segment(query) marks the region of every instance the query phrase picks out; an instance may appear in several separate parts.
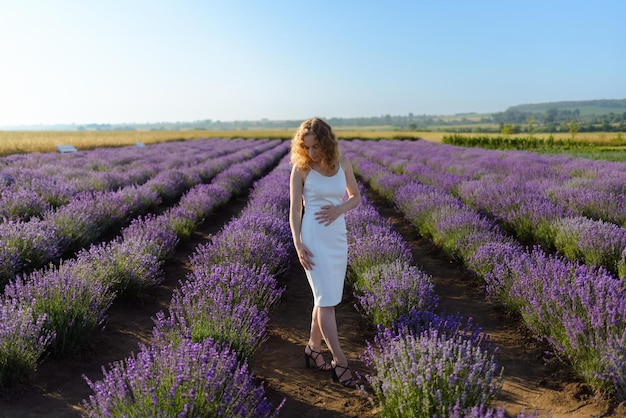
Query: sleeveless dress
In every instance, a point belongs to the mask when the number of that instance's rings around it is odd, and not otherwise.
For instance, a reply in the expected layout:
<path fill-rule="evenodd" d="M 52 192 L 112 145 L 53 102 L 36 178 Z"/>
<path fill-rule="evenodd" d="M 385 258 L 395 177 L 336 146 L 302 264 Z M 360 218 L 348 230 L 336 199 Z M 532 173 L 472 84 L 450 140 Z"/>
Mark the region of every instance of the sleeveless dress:
<path fill-rule="evenodd" d="M 315 220 L 315 214 L 324 205 L 341 205 L 346 193 L 346 181 L 344 172 L 340 164 L 337 172 L 331 176 L 326 176 L 317 171 L 311 169 L 306 177 L 303 190 L 304 200 L 304 212 L 301 229 L 301 239 L 313 254 L 312 260 L 315 264 L 311 270 L 305 270 L 307 278 L 313 293 L 315 306 L 327 307 L 338 305 L 342 297 L 347 265 L 347 241 L 345 220 L 342 213 L 334 222 L 327 226 Z"/>

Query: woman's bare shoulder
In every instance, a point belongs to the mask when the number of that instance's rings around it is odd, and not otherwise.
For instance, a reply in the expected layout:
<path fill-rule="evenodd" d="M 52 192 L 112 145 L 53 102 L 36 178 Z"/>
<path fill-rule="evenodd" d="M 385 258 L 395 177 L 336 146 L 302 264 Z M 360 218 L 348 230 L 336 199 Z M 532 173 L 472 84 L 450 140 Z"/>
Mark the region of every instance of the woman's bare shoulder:
<path fill-rule="evenodd" d="M 350 168 L 352 167 L 350 159 L 346 156 L 345 155 L 341 155 L 340 160 L 339 159 L 340 164 L 345 171 L 346 168 Z"/>
<path fill-rule="evenodd" d="M 309 171 L 308 169 L 294 165 L 291 172 L 292 177 L 296 178 L 297 179 L 301 179 L 303 182 L 306 177 Z"/>

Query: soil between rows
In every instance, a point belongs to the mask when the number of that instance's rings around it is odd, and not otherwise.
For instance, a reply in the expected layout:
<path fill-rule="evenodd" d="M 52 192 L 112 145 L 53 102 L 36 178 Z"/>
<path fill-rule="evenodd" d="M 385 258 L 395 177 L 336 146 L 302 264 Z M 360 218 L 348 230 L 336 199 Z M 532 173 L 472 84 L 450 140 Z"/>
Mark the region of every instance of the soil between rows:
<path fill-rule="evenodd" d="M 608 400 L 595 399 L 567 367 L 555 360 L 546 363 L 544 353 L 546 348 L 530 337 L 516 319 L 510 317 L 486 300 L 477 283 L 458 265 L 449 261 L 437 248 L 417 234 L 412 226 L 389 204 L 371 192 L 367 196 L 378 208 L 381 214 L 391 219 L 395 228 L 411 244 L 416 265 L 433 277 L 440 300 L 440 311 L 470 317 L 492 337 L 499 348 L 497 360 L 505 369 L 505 384 L 497 403 L 505 408 L 509 416 L 515 416 L 523 409 L 542 412 L 542 418 L 548 411 L 553 418 L 566 417 L 574 418 L 591 417 L 626 416 L 625 406 L 615 408 Z M 181 243 L 174 256 L 165 264 L 166 280 L 158 287 L 151 290 L 140 300 L 116 302 L 110 311 L 106 329 L 95 337 L 92 344 L 78 355 L 64 359 L 46 359 L 40 366 L 30 384 L 18 386 L 0 397 L 0 417 L 79 417 L 85 414 L 80 402 L 92 393 L 81 375 L 97 381 L 102 375 L 102 367 L 138 351 L 138 342 L 148 343 L 151 334 L 154 314 L 167 309 L 173 290 L 185 276 L 189 267 L 188 259 L 197 245 L 205 242 L 245 206 L 248 195 L 240 195 L 215 213 L 194 234 L 191 240 Z M 276 405 L 285 400 L 280 415 L 286 417 L 375 417 L 379 415 L 376 405 L 354 391 L 333 383 L 329 374 L 304 367 L 303 351 L 308 335 L 312 304 L 310 290 L 303 271 L 294 258 L 290 270 L 280 279 L 287 289 L 273 314 L 269 329 L 270 336 L 265 346 L 253 359 L 251 367 L 258 379 L 266 384 L 266 396 Z M 373 330 L 354 309 L 350 292 L 347 287 L 344 300 L 337 308 L 338 325 L 342 346 L 354 369 L 364 375 L 371 373 L 359 358 L 373 334 Z"/>

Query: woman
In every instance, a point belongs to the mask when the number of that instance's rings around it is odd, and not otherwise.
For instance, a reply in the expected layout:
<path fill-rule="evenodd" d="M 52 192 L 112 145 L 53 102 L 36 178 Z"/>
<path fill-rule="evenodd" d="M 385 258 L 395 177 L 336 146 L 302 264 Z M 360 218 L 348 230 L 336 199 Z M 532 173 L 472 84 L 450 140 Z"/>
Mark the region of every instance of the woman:
<path fill-rule="evenodd" d="M 290 178 L 290 224 L 295 247 L 300 262 L 304 269 L 313 293 L 314 303 L 309 341 L 305 348 L 305 363 L 308 368 L 310 359 L 318 369 L 325 371 L 332 370 L 333 380 L 354 389 L 359 383 L 348 367 L 348 362 L 340 346 L 335 315 L 335 306 L 341 301 L 347 265 L 347 240 L 344 213 L 356 207 L 360 201 L 360 194 L 350 161 L 340 154 L 338 142 L 330 126 L 318 117 L 303 121 L 291 141 L 291 161 L 293 165 Z M 332 353 L 332 360 L 330 364 L 325 361 L 321 353 L 322 338 Z M 347 191 L 348 199 L 344 200 Z"/>

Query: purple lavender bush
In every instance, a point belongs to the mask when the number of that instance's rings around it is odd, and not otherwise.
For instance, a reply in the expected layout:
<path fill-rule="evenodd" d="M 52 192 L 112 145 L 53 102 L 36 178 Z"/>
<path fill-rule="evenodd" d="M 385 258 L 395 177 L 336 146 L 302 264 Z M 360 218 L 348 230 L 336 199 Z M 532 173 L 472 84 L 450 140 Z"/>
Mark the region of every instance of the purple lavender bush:
<path fill-rule="evenodd" d="M 207 288 L 215 288 L 219 287 L 232 292 L 235 300 L 249 299 L 255 305 L 262 309 L 271 310 L 278 302 L 284 290 L 279 286 L 275 276 L 271 274 L 265 265 L 259 266 L 251 266 L 241 262 L 241 260 L 234 260 L 217 265 L 192 264 L 192 269 L 186 277 L 192 282 L 197 281 Z"/>
<path fill-rule="evenodd" d="M 467 259 L 466 265 L 476 276 L 482 278 L 485 283 L 485 291 L 489 299 L 499 303 L 512 312 L 519 313 L 520 307 L 520 300 L 512 296 L 511 291 L 517 278 L 512 265 L 524 264 L 527 260 L 527 255 L 520 244 L 513 242 L 501 242 L 495 241 L 486 243 L 478 248 L 471 257 Z"/>
<path fill-rule="evenodd" d="M 69 203 L 56 211 L 48 213 L 45 218 L 56 230 L 62 242 L 62 246 L 69 251 L 76 251 L 96 241 L 117 218 L 116 214 L 126 206 L 123 202 L 113 201 L 111 193 L 83 193 L 77 196 Z M 105 207 L 111 208 L 110 212 L 106 211 Z"/>
<path fill-rule="evenodd" d="M 546 254 L 538 248 L 534 248 L 522 264 L 515 259 L 508 267 L 516 278 L 510 294 L 519 300 L 520 312 L 529 328 L 537 335 L 546 338 L 559 354 L 569 359 L 574 367 L 597 392 L 616 393 L 621 397 L 626 391 L 626 291 L 621 281 L 602 268 L 583 265 L 555 256 Z"/>
<path fill-rule="evenodd" d="M 289 199 L 285 195 L 284 185 L 289 183 L 289 178 L 290 174 L 288 169 L 284 167 L 288 167 L 285 162 L 282 168 L 276 169 L 266 176 L 255 182 L 249 197 L 249 205 L 253 204 L 255 209 L 263 212 L 273 214 L 280 218 L 287 219 L 289 212 Z"/>
<path fill-rule="evenodd" d="M 37 316 L 31 307 L 14 299 L 3 298 L 0 302 L 0 392 L 19 383 L 28 381 L 33 375 L 42 356 L 56 335 L 52 332 L 44 330 L 44 325 L 47 319 L 45 314 Z"/>
<path fill-rule="evenodd" d="M 599 220 L 594 220 L 584 217 L 568 217 L 555 220 L 551 225 L 554 248 L 570 260 L 579 260 L 589 265 L 603 266 L 613 273 L 617 273 L 623 250 L 626 249 L 626 229 L 612 223 Z"/>
<path fill-rule="evenodd" d="M 47 222 L 34 218 L 27 222 L 6 221 L 0 224 L 0 279 L 0 287 L 16 275 L 24 270 L 30 270 L 38 268 L 58 258 L 61 254 L 63 249 L 56 229 Z"/>
<path fill-rule="evenodd" d="M 276 408 L 264 397 L 265 389 L 255 382 L 247 364 L 239 362 L 236 353 L 225 345 L 209 339 L 196 343 L 184 338 L 175 344 L 143 347 L 138 354 L 110 365 L 109 370 L 103 370 L 104 378 L 94 382 L 85 376 L 87 383 L 95 393 L 82 403 L 90 417 L 100 417 L 125 416 L 167 418 L 174 417 L 272 417 L 277 416 L 282 404 Z"/>
<path fill-rule="evenodd" d="M 622 252 L 621 256 L 618 262 L 617 269 L 619 277 L 620 275 L 621 280 L 626 280 L 626 247 Z"/>
<path fill-rule="evenodd" d="M 508 417 L 505 411 L 502 407 L 494 408 L 485 405 L 481 405 L 464 408 L 458 404 L 451 408 L 447 416 L 450 418 L 508 418 Z M 518 418 L 539 418 L 540 414 L 537 412 L 528 412 L 524 410 L 515 417 Z M 544 418 L 551 418 L 552 416 L 548 413 Z"/>
<path fill-rule="evenodd" d="M 345 218 L 347 231 L 352 236 L 362 238 L 366 236 L 367 232 L 367 226 L 372 225 L 391 229 L 391 223 L 390 219 L 381 216 L 373 205 L 366 203 L 365 199 L 362 196 L 362 202 L 358 207 L 346 214 Z M 365 195 L 364 189 L 361 192 L 361 196 Z"/>
<path fill-rule="evenodd" d="M 131 185 L 117 191 L 119 198 L 128 209 L 128 214 L 127 218 L 129 218 L 145 213 L 151 209 L 155 208 L 162 204 L 162 201 L 158 194 L 148 187 L 142 186 Z"/>
<path fill-rule="evenodd" d="M 19 255 L 14 252 L 3 240 L 0 240 L 0 290 L 1 292 L 5 285 L 11 278 L 15 277 L 16 273 L 21 267 L 23 265 Z"/>
<path fill-rule="evenodd" d="M 177 206 L 168 209 L 164 214 L 164 216 L 175 233 L 180 240 L 185 241 L 191 237 L 198 225 L 197 217 L 197 213 L 184 207 Z"/>
<path fill-rule="evenodd" d="M 558 202 L 563 202 L 573 209 L 578 214 L 594 219 L 601 219 L 621 226 L 626 227 L 626 196 L 621 188 L 623 184 L 623 178 L 621 179 L 622 185 L 618 185 L 612 186 L 605 183 L 610 183 L 612 175 L 624 169 L 616 168 L 616 171 L 603 176 L 598 172 L 595 179 L 587 179 L 575 178 L 569 181 L 568 187 L 556 187 L 550 190 L 548 194 L 551 199 Z"/>
<path fill-rule="evenodd" d="M 291 245 L 275 235 L 259 229 L 250 230 L 246 228 L 248 221 L 238 218 L 228 224 L 214 237 L 210 243 L 200 245 L 192 257 L 192 264 L 218 264 L 235 260 L 243 260 L 251 266 L 258 266 L 265 265 L 272 274 L 278 274 L 286 269 L 291 252 Z"/>
<path fill-rule="evenodd" d="M 67 204 L 77 192 L 77 191 L 72 182 L 64 179 L 53 176 L 50 176 L 50 173 L 46 173 L 42 176 L 33 178 L 30 182 L 30 188 L 36 192 L 50 207 L 55 208 Z"/>
<path fill-rule="evenodd" d="M 434 233 L 436 233 L 436 225 L 432 218 L 432 214 L 441 208 L 447 208 L 448 211 L 454 208 L 460 208 L 464 207 L 461 201 L 446 193 L 432 186 L 421 184 L 413 181 L 408 183 L 393 192 L 393 201 L 408 220 L 415 225 L 419 233 L 428 238 L 432 238 Z"/>
<path fill-rule="evenodd" d="M 348 244 L 348 276 L 351 280 L 355 281 L 368 270 L 377 265 L 392 262 L 395 260 L 404 260 L 411 264 L 413 259 L 410 247 L 400 234 L 388 228 L 375 225 L 366 225 L 364 228 L 364 234 L 360 237 L 349 235 Z"/>
<path fill-rule="evenodd" d="M 158 345 L 166 341 L 175 341 L 183 339 L 190 339 L 196 342 L 200 342 L 208 338 L 228 344 L 239 355 L 242 360 L 250 358 L 253 354 L 267 338 L 266 329 L 269 318 L 268 310 L 259 307 L 244 293 L 245 289 L 228 289 L 223 286 L 216 287 L 213 280 L 206 281 L 200 280 L 187 280 L 179 289 L 175 289 L 172 298 L 168 312 L 169 316 L 159 312 L 155 318 L 154 343 Z"/>
<path fill-rule="evenodd" d="M 439 302 L 434 290 L 434 285 L 429 276 L 417 268 L 402 260 L 396 260 L 391 262 L 378 264 L 364 271 L 360 277 L 353 283 L 354 291 L 361 310 L 370 320 L 373 324 L 388 327 L 401 316 L 413 310 L 433 311 Z"/>
<path fill-rule="evenodd" d="M 179 207 L 183 208 L 195 214 L 195 221 L 198 223 L 202 222 L 215 208 L 227 202 L 230 196 L 224 189 L 212 184 L 201 184 L 191 189 L 184 195 L 182 197 L 179 203 Z"/>
<path fill-rule="evenodd" d="M 126 227 L 122 231 L 121 238 L 130 247 L 139 249 L 143 248 L 144 253 L 154 256 L 157 260 L 162 261 L 168 258 L 173 252 L 179 242 L 177 231 L 173 225 L 169 216 L 170 210 L 163 215 L 148 214 L 148 215 L 136 218 Z"/>
<path fill-rule="evenodd" d="M 154 191 L 165 203 L 169 203 L 173 202 L 178 198 L 189 188 L 187 180 L 183 174 L 177 170 L 167 170 L 158 174 L 147 182 L 144 185 Z"/>
<path fill-rule="evenodd" d="M 274 237 L 279 241 L 283 243 L 291 243 L 292 237 L 289 223 L 286 217 L 281 217 L 273 210 L 267 206 L 257 206 L 255 201 L 250 201 L 250 204 L 241 212 L 240 217 L 237 223 L 239 228 L 257 231 Z M 282 251 L 282 247 L 278 247 L 276 252 L 276 256 L 280 255 L 278 263 L 285 262 L 288 255 Z M 269 265 L 275 264 L 270 261 Z"/>
<path fill-rule="evenodd" d="M 0 219 L 5 219 L 19 221 L 27 221 L 34 217 L 41 217 L 46 211 L 50 209 L 50 204 L 43 199 L 38 193 L 30 189 L 22 188 L 4 190 L 0 195 Z"/>
<path fill-rule="evenodd" d="M 483 335 L 479 333 L 464 334 L 441 326 L 429 326 L 426 330 L 417 333 L 408 328 L 385 329 L 378 332 L 373 344 L 369 343 L 364 356 L 365 362 L 375 370 L 375 374 L 366 376 L 374 391 L 381 405 L 381 416 L 400 417 L 418 417 L 449 416 L 451 411 L 468 409 L 481 405 L 487 405 L 494 400 L 502 385 L 502 370 L 495 361 L 493 351 L 483 344 Z"/>
<path fill-rule="evenodd" d="M 626 394 L 626 293 L 622 282 L 602 268 L 589 266 L 570 261 L 561 257 L 545 254 L 538 246 L 528 253 L 520 247 L 495 245 L 482 246 L 470 262 L 470 268 L 481 272 L 487 284 L 487 290 L 498 298 L 511 310 L 521 315 L 528 328 L 537 336 L 548 341 L 559 356 L 569 360 L 575 370 L 599 393 L 615 394 L 622 400 Z"/>
<path fill-rule="evenodd" d="M 80 250 L 74 262 L 63 265 L 61 268 L 71 270 L 71 274 L 103 284 L 115 293 L 116 298 L 134 298 L 142 295 L 145 290 L 153 287 L 162 282 L 164 275 L 162 268 L 163 260 L 159 260 L 157 255 L 145 251 L 151 247 L 142 245 L 142 241 L 126 240 L 117 238 L 110 242 L 93 246 L 86 250 Z"/>
<path fill-rule="evenodd" d="M 71 269 L 62 265 L 58 268 L 52 267 L 35 271 L 28 275 L 17 277 L 6 286 L 4 295 L 5 303 L 12 298 L 19 304 L 31 306 L 36 317 L 46 315 L 45 329 L 56 334 L 56 336 L 48 350 L 55 356 L 61 356 L 75 352 L 84 346 L 91 337 L 93 331 L 104 326 L 106 318 L 106 312 L 112 303 L 114 295 L 106 285 L 76 274 Z"/>

